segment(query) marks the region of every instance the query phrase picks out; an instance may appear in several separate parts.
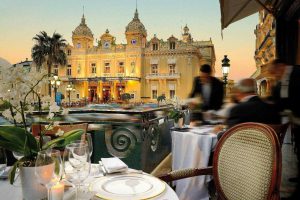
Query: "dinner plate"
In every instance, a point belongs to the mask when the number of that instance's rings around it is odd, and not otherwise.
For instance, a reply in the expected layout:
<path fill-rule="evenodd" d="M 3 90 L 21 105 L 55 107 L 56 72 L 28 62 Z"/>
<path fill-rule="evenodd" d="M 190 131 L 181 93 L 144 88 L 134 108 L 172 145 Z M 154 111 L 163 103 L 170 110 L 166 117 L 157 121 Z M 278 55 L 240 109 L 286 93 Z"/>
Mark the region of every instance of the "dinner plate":
<path fill-rule="evenodd" d="M 117 200 L 138 200 L 149 199 L 155 197 L 159 195 L 165 191 L 166 187 L 165 183 L 157 178 L 146 174 L 136 174 L 132 173 L 132 174 L 121 175 L 107 176 L 102 177 L 97 179 L 95 182 L 91 183 L 90 188 L 89 186 L 90 191 L 96 192 L 95 196 L 101 199 L 105 199 L 106 200 L 110 199 Z"/>

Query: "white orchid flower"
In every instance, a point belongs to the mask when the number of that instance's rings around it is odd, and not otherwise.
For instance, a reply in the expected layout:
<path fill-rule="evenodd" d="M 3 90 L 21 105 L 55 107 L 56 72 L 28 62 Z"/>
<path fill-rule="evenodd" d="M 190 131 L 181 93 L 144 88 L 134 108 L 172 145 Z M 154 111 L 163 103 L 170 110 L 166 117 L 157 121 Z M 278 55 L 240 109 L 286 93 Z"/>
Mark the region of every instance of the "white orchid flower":
<path fill-rule="evenodd" d="M 56 134 L 55 132 L 55 136 L 62 136 L 64 133 L 64 131 L 60 129 L 59 128 Z"/>
<path fill-rule="evenodd" d="M 60 106 L 58 106 L 56 102 L 52 102 L 52 103 L 49 108 L 49 111 L 53 113 L 56 113 L 60 111 Z"/>
<path fill-rule="evenodd" d="M 63 108 L 62 115 L 67 115 L 69 113 L 69 109 L 65 108 Z"/>
<path fill-rule="evenodd" d="M 54 115 L 55 117 L 54 113 L 50 112 L 49 111 L 49 115 L 48 113 L 47 119 L 53 119 Z"/>

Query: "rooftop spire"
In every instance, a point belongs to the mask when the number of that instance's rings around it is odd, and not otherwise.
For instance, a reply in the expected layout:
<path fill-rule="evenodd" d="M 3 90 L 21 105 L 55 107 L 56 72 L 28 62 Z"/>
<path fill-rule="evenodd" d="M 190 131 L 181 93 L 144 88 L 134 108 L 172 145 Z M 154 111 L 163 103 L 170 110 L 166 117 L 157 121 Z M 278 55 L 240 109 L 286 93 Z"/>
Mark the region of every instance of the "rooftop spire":
<path fill-rule="evenodd" d="M 139 19 L 138 16 L 138 12 L 137 7 L 134 15 L 134 19 Z"/>
<path fill-rule="evenodd" d="M 83 6 L 83 13 L 81 21 L 81 24 L 85 24 L 85 20 L 84 11 L 84 4 Z"/>
<path fill-rule="evenodd" d="M 81 24 L 84 25 L 85 23 L 85 18 L 84 13 L 81 20 Z"/>

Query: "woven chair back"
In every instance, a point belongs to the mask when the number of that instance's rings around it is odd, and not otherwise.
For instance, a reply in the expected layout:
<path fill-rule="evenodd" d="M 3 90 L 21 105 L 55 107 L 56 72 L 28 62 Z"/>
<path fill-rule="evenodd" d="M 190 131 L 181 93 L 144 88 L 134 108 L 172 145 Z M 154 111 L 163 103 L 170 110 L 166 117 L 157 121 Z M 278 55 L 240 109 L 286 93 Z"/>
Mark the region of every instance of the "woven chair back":
<path fill-rule="evenodd" d="M 278 199 L 279 195 L 278 193 L 279 189 L 281 166 L 281 154 L 279 141 L 274 130 L 267 125 L 256 123 L 242 123 L 230 129 L 223 135 L 216 148 L 214 160 L 214 171 L 213 171 L 217 189 L 221 199 L 238 200 L 261 200 Z"/>

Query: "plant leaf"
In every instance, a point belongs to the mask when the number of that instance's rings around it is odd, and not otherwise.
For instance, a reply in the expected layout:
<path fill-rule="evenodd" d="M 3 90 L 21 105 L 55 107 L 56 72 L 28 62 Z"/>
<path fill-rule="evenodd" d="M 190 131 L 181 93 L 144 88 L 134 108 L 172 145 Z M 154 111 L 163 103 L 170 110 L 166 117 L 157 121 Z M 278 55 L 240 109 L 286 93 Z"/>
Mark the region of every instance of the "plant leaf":
<path fill-rule="evenodd" d="M 64 133 L 64 135 L 57 138 L 53 140 L 52 140 L 45 145 L 44 144 L 43 149 L 47 149 L 51 147 L 51 148 L 56 147 L 60 148 L 64 147 L 69 144 L 73 141 L 81 139 L 81 136 L 84 132 L 84 130 L 80 129 L 77 129 Z"/>
<path fill-rule="evenodd" d="M 11 151 L 15 151 L 23 154 L 26 156 L 32 157 L 35 155 L 31 155 L 37 153 L 39 149 L 36 141 L 34 137 L 23 129 L 18 127 L 9 126 L 2 126 L 4 127 L 0 127 L 0 146 L 6 149 Z"/>

